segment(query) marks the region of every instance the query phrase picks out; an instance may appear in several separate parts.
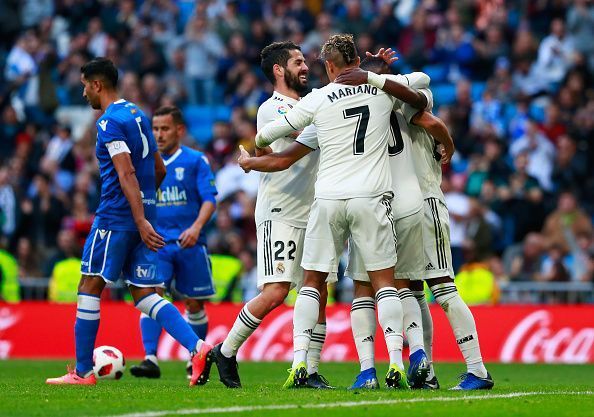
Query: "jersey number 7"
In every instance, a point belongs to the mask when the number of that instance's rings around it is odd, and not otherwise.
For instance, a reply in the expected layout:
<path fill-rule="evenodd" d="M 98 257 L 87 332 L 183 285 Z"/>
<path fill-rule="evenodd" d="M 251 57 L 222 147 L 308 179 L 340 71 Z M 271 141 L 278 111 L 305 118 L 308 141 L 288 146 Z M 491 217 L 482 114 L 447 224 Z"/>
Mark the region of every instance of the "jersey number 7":
<path fill-rule="evenodd" d="M 354 155 L 360 155 L 364 153 L 364 138 L 365 140 L 370 114 L 369 107 L 367 105 L 346 109 L 343 112 L 343 117 L 346 119 L 357 117 L 357 123 L 354 136 L 353 151 Z M 404 148 L 404 143 L 396 114 L 392 111 L 390 118 L 390 123 L 393 137 L 392 144 L 388 143 L 388 152 L 390 156 L 398 155 Z"/>

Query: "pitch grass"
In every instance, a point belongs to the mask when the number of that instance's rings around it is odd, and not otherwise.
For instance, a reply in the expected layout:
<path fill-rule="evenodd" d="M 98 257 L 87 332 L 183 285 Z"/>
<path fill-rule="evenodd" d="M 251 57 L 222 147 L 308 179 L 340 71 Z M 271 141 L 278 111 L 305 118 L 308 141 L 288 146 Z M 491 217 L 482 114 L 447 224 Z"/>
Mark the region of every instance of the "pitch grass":
<path fill-rule="evenodd" d="M 437 364 L 437 373 L 443 389 L 436 391 L 390 391 L 386 389 L 370 392 L 352 392 L 345 390 L 352 382 L 358 370 L 356 363 L 322 363 L 322 372 L 339 389 L 332 391 L 321 391 L 306 389 L 284 391 L 281 387 L 286 377 L 287 363 L 240 363 L 240 371 L 244 388 L 230 391 L 220 383 L 214 367 L 208 385 L 188 389 L 183 362 L 162 362 L 162 377 L 158 380 L 136 379 L 127 372 L 123 379 L 116 381 L 102 381 L 95 387 L 75 387 L 45 386 L 45 377 L 54 377 L 65 373 L 65 361 L 0 361 L 0 416 L 60 416 L 112 416 L 137 412 L 139 417 L 150 417 L 146 412 L 165 410 L 212 409 L 200 415 L 243 416 L 321 416 L 328 417 L 349 415 L 353 417 L 398 415 L 423 416 L 556 416 L 594 416 L 594 365 L 506 365 L 492 364 L 488 367 L 495 380 L 495 389 L 489 392 L 459 393 L 444 389 L 455 385 L 458 374 L 465 369 L 462 364 Z M 369 404 L 346 408 L 340 407 L 253 410 L 248 408 L 259 406 L 328 404 L 342 404 L 361 401 L 375 402 L 397 400 L 410 401 L 393 404 Z M 241 411 L 223 412 L 212 408 L 249 407 Z M 513 397 L 509 394 L 535 392 L 543 394 Z M 467 396 L 501 397 L 483 400 L 472 399 Z M 380 364 L 377 370 L 382 376 L 388 366 Z"/>

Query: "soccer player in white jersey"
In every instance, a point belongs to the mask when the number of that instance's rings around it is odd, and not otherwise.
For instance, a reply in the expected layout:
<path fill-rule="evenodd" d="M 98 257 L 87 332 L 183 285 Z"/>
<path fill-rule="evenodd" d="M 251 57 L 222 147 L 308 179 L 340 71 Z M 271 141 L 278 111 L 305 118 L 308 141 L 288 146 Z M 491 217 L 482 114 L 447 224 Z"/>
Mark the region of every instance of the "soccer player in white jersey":
<path fill-rule="evenodd" d="M 423 240 L 425 266 L 423 276 L 434 295 L 436 300 L 444 310 L 453 329 L 456 339 L 467 365 L 467 371 L 458 385 L 452 389 L 461 390 L 492 389 L 494 383 L 482 360 L 476 327 L 472 313 L 459 295 L 455 286 L 449 244 L 449 215 L 443 194 L 440 187 L 442 174 L 441 164 L 449 161 L 454 150 L 453 142 L 445 124 L 438 118 L 427 112 L 420 112 L 403 102 L 402 111 L 406 118 L 413 143 L 412 152 L 414 164 L 424 201 Z M 411 287 L 422 311 L 425 349 L 431 360 L 433 332 L 432 321 L 424 294 L 422 281 L 411 281 Z M 440 388 L 432 367 L 425 383 L 414 387 L 433 389 Z M 411 79 L 411 87 L 424 87 L 421 80 Z M 380 72 L 388 71 L 385 66 L 377 65 L 370 70 Z M 363 322 L 376 321 L 374 317 Z M 438 143 L 444 148 L 439 150 Z"/>
<path fill-rule="evenodd" d="M 257 229 L 258 287 L 261 291 L 259 295 L 250 301 L 243 307 L 226 339 L 214 348 L 210 358 L 217 364 L 221 381 L 228 387 L 240 387 L 241 383 L 237 369 L 236 354 L 244 342 L 256 329 L 266 315 L 282 303 L 291 289 L 302 285 L 304 272 L 301 266 L 304 236 L 310 209 L 314 196 L 315 177 L 317 172 L 319 152 L 313 152 L 283 173 L 265 173 L 261 175 L 255 214 Z M 291 42 L 276 42 L 261 50 L 261 68 L 274 87 L 274 94 L 260 106 L 257 116 L 257 128 L 261 129 L 267 123 L 283 117 L 298 101 L 307 88 L 308 68 L 299 46 Z M 323 285 L 318 320 L 311 334 L 313 342 L 309 345 L 307 385 L 314 388 L 331 388 L 325 378 L 317 372 L 322 348 L 326 336 L 325 307 L 327 296 L 327 287 Z M 288 135 L 275 142 L 268 151 L 280 152 L 293 143 L 295 136 Z"/>
<path fill-rule="evenodd" d="M 337 272 L 339 258 L 345 241 L 349 237 L 360 254 L 375 292 L 380 324 L 384 332 L 391 362 L 386 381 L 389 387 L 406 386 L 406 378 L 400 365 L 402 352 L 402 308 L 394 283 L 394 267 L 396 260 L 395 239 L 391 203 L 393 195 L 387 149 L 390 129 L 389 118 L 395 99 L 383 92 L 382 88 L 395 92 L 396 96 L 421 109 L 427 105 L 426 96 L 376 74 L 367 85 L 349 87 L 332 82 L 346 69 L 358 67 L 359 61 L 352 35 L 332 35 L 321 49 L 330 83 L 326 87 L 312 91 L 282 118 L 268 124 L 256 135 L 256 145 L 261 148 L 293 131 L 299 130 L 313 123 L 317 131 L 317 142 L 320 148 L 320 162 L 315 189 L 315 199 L 311 210 L 306 232 L 302 266 L 305 270 L 304 285 L 299 292 L 295 306 L 294 319 L 294 360 L 285 387 L 304 386 L 307 379 L 306 359 L 313 329 L 318 319 L 320 291 L 329 273 Z"/>
<path fill-rule="evenodd" d="M 424 347 L 421 308 L 410 290 L 412 280 L 422 280 L 422 273 L 425 266 L 422 243 L 423 198 L 414 167 L 412 155 L 412 144 L 405 114 L 402 109 L 403 101 L 397 100 L 390 116 L 391 138 L 387 150 L 389 156 L 394 195 L 393 212 L 397 243 L 397 258 L 394 279 L 403 310 L 403 325 L 409 343 L 410 363 L 407 374 L 408 383 L 413 387 L 424 383 L 429 373 L 430 365 Z M 354 298 L 351 309 L 352 330 L 362 369 L 350 389 L 368 388 L 367 389 L 379 388 L 374 363 L 374 337 L 376 332 L 375 305 L 369 279 L 356 248 L 349 250 L 349 264 L 345 274 L 354 280 Z M 352 78 L 355 71 L 362 75 L 361 81 L 367 82 L 367 73 L 363 71 L 381 65 L 384 74 L 389 72 L 388 65 L 381 56 L 381 49 L 377 56 L 366 58 L 359 69 L 349 71 L 337 79 L 338 83 Z M 427 97 L 427 107 L 432 107 L 431 93 L 427 88 L 429 84 L 429 77 L 422 73 L 415 73 L 402 76 L 392 76 L 397 81 L 409 85 L 414 81 L 416 89 Z M 402 369 L 404 364 L 398 363 Z"/>

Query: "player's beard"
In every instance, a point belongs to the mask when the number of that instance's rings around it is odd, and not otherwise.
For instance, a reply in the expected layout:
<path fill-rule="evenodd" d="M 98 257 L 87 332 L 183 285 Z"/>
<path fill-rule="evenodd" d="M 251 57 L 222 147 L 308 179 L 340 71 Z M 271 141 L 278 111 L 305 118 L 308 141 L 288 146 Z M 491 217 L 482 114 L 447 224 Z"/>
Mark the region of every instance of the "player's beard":
<path fill-rule="evenodd" d="M 302 71 L 296 75 L 288 71 L 285 71 L 284 79 L 286 84 L 288 88 L 295 91 L 299 93 L 303 93 L 307 91 L 308 87 L 307 78 L 306 78 L 305 84 L 301 82 L 299 77 L 302 75 L 306 75 L 307 76 L 307 72 Z"/>

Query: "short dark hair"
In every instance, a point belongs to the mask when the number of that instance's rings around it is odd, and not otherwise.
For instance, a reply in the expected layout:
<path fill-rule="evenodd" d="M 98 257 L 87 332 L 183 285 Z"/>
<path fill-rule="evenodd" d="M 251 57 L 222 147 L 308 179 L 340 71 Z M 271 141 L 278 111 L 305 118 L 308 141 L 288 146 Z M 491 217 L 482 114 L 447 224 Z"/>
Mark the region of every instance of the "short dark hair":
<path fill-rule="evenodd" d="M 261 52 L 261 68 L 264 74 L 271 83 L 275 85 L 275 79 L 273 71 L 273 67 L 277 64 L 285 68 L 288 61 L 291 57 L 290 51 L 295 50 L 301 51 L 301 47 L 291 41 L 285 41 L 281 42 L 275 42 L 265 47 Z"/>
<path fill-rule="evenodd" d="M 102 78 L 111 88 L 116 88 L 118 81 L 118 71 L 112 61 L 106 58 L 96 58 L 84 64 L 81 68 L 81 72 L 85 79 L 89 80 L 98 78 Z"/>
<path fill-rule="evenodd" d="M 386 67 L 388 67 L 387 63 L 383 59 L 378 57 L 373 56 L 371 57 L 367 57 L 361 62 L 360 67 L 362 69 L 378 73 Z"/>
<path fill-rule="evenodd" d="M 171 115 L 172 118 L 175 124 L 179 124 L 183 125 L 185 124 L 181 110 L 178 107 L 170 105 L 160 107 L 154 112 L 153 117 L 158 116 L 162 116 Z"/>
<path fill-rule="evenodd" d="M 358 56 L 354 40 L 352 34 L 337 34 L 331 36 L 322 47 L 321 54 L 322 59 L 333 62 L 338 68 L 343 68 L 346 66 L 352 65 L 356 60 Z"/>

